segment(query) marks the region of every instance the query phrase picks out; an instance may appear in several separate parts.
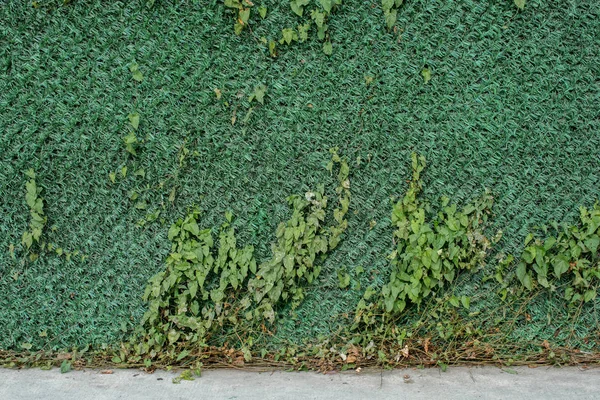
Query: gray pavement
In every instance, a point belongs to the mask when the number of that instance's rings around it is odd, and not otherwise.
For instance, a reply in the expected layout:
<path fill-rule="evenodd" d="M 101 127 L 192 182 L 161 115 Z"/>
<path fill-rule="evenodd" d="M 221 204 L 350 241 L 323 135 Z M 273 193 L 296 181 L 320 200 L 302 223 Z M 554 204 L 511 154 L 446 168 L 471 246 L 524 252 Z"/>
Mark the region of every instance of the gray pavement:
<path fill-rule="evenodd" d="M 0 369 L 0 400 L 43 399 L 126 399 L 130 400 L 169 399 L 406 399 L 565 399 L 600 399 L 600 369 L 556 368 L 543 367 L 502 369 L 491 367 L 476 368 L 450 367 L 445 373 L 438 369 L 409 369 L 389 371 L 350 371 L 325 375 L 313 372 L 283 372 L 279 371 L 259 372 L 233 370 L 209 370 L 193 381 L 182 381 L 179 385 L 171 382 L 179 373 L 160 371 L 150 374 L 135 370 L 114 370 L 112 374 L 104 374 L 97 370 L 75 371 L 63 374 L 58 370 L 44 371 L 35 369 L 23 370 Z"/>

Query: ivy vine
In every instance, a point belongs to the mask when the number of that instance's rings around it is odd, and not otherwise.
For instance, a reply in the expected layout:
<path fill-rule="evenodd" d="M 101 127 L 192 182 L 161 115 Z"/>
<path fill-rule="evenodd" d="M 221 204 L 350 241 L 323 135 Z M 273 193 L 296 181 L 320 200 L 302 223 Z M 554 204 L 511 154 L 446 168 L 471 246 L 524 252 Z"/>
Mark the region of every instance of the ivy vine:
<path fill-rule="evenodd" d="M 198 224 L 201 212 L 195 209 L 171 226 L 167 236 L 172 243 L 171 252 L 166 260 L 166 268 L 150 279 L 145 291 L 144 300 L 148 302 L 148 309 L 131 341 L 139 355 L 155 356 L 162 350 L 193 344 L 204 345 L 217 333 L 230 328 L 248 335 L 258 326 L 275 322 L 277 307 L 289 303 L 293 310 L 303 301 L 305 286 L 311 284 L 319 274 L 326 255 L 337 246 L 347 226 L 346 215 L 350 202 L 349 164 L 338 155 L 336 149 L 332 149 L 332 159 L 328 167 L 331 172 L 335 164 L 339 166 L 337 191 L 338 204 L 330 217 L 327 212 L 328 199 L 321 184 L 314 192 L 307 192 L 304 196 L 294 195 L 287 198 L 293 212 L 290 219 L 280 224 L 276 232 L 276 241 L 272 246 L 272 257 L 261 264 L 257 264 L 252 246 L 238 247 L 232 223 L 233 215 L 227 212 L 225 223 L 220 227 L 218 245 L 214 240 L 210 229 L 201 229 Z M 249 336 L 247 341 L 250 346 L 252 341 Z"/>
<path fill-rule="evenodd" d="M 26 202 L 30 209 L 30 216 L 29 229 L 23 232 L 21 243 L 28 250 L 32 247 L 33 243 L 39 243 L 42 232 L 47 222 L 47 218 L 44 214 L 44 200 L 40 195 L 42 188 L 38 187 L 36 183 L 36 175 L 33 169 L 28 169 L 25 173 L 29 178 L 26 184 L 26 194 L 25 196 Z M 37 257 L 33 253 L 29 256 Z"/>
<path fill-rule="evenodd" d="M 325 54 L 332 55 L 332 44 L 329 37 L 329 28 L 327 21 L 331 14 L 342 4 L 342 0 L 291 0 L 289 4 L 292 11 L 296 16 L 302 18 L 302 22 L 295 27 L 286 27 L 281 30 L 281 36 L 278 41 L 280 45 L 290 45 L 294 42 L 305 42 L 308 38 L 314 24 L 315 29 L 318 39 L 323 41 L 323 50 Z M 244 29 L 249 28 L 251 21 L 252 10 L 254 6 L 253 2 L 249 0 L 224 0 L 225 7 L 233 10 L 235 15 L 234 29 L 235 35 L 240 35 Z M 274 57 L 277 55 L 277 42 L 273 40 L 262 39 L 263 44 L 267 45 L 271 56 Z M 265 6 L 258 7 L 258 12 L 262 19 L 266 18 L 267 10 Z M 307 11 L 310 6 L 310 12 Z"/>
<path fill-rule="evenodd" d="M 354 329 L 360 326 L 371 326 L 379 322 L 387 323 L 396 320 L 409 305 L 420 305 L 425 299 L 440 298 L 445 287 L 452 283 L 463 270 L 474 270 L 484 266 L 492 243 L 483 233 L 494 199 L 487 191 L 482 197 L 458 210 L 458 206 L 450 203 L 450 198 L 442 197 L 441 209 L 436 212 L 432 207 L 419 197 L 422 187 L 421 174 L 425 167 L 425 157 L 412 154 L 412 178 L 405 196 L 394 205 L 391 216 L 392 222 L 396 229 L 393 234 L 396 249 L 389 256 L 392 268 L 389 280 L 379 291 L 372 287 L 367 288 L 356 309 Z M 466 297 L 446 296 L 449 304 L 456 307 L 463 306 L 468 309 L 470 300 Z"/>

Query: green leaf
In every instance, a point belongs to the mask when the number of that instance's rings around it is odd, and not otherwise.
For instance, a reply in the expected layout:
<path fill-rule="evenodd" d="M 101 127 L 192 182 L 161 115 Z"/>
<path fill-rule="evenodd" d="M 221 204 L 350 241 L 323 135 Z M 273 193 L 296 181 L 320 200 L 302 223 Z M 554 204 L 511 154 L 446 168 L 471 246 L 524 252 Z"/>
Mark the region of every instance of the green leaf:
<path fill-rule="evenodd" d="M 322 28 L 325 24 L 325 14 L 320 12 L 316 10 L 313 10 L 311 14 L 311 17 L 315 22 L 318 28 Z"/>
<path fill-rule="evenodd" d="M 168 232 L 168 237 L 169 241 L 173 241 L 174 238 L 180 233 L 180 229 L 177 225 L 173 224 L 170 228 Z"/>
<path fill-rule="evenodd" d="M 455 307 L 459 307 L 460 303 L 459 304 L 459 299 L 455 296 L 451 296 L 449 300 L 450 304 Z"/>
<path fill-rule="evenodd" d="M 126 136 L 123 139 L 126 146 L 126 151 L 135 156 L 137 155 L 134 145 L 138 142 L 135 132 L 132 131 Z"/>
<path fill-rule="evenodd" d="M 33 242 L 33 234 L 32 236 L 31 232 L 24 232 L 22 236 L 22 244 L 24 244 L 28 249 L 32 246 Z"/>
<path fill-rule="evenodd" d="M 27 176 L 32 179 L 35 179 L 36 175 L 33 169 L 31 168 L 30 168 L 24 172 L 26 176 Z"/>
<path fill-rule="evenodd" d="M 332 9 L 334 2 L 333 4 L 333 0 L 319 0 L 320 5 L 322 6 L 325 11 L 325 12 L 330 13 Z"/>
<path fill-rule="evenodd" d="M 563 255 L 559 255 L 552 260 L 552 264 L 554 268 L 554 274 L 556 278 L 560 278 L 562 274 L 563 274 L 568 271 L 569 267 L 569 263 L 568 259 L 564 256 Z"/>
<path fill-rule="evenodd" d="M 532 246 L 528 246 L 530 247 L 525 248 L 523 253 L 522 258 L 527 264 L 532 264 L 536 256 L 536 248 Z"/>
<path fill-rule="evenodd" d="M 110 181 L 114 184 L 116 181 L 116 174 L 115 172 L 111 172 L 110 174 L 109 172 L 109 177 Z"/>
<path fill-rule="evenodd" d="M 139 126 L 140 117 L 138 113 L 136 112 L 134 113 L 130 113 L 128 116 L 130 123 L 135 131 L 136 130 L 137 130 Z"/>
<path fill-rule="evenodd" d="M 26 203 L 27 203 L 29 207 L 33 208 L 35 205 L 37 197 L 37 189 L 36 184 L 34 180 L 31 180 L 26 183 Z"/>
<path fill-rule="evenodd" d="M 301 17 L 303 14 L 304 8 L 298 5 L 299 4 L 295 1 L 293 1 L 290 3 L 292 11 L 297 15 Z"/>
<path fill-rule="evenodd" d="M 524 277 L 523 281 L 523 285 L 529 290 L 532 290 L 533 288 L 533 281 L 531 275 L 532 274 L 526 274 Z"/>
<path fill-rule="evenodd" d="M 133 72 L 132 76 L 134 80 L 138 82 L 142 82 L 144 78 L 142 73 L 138 70 L 137 70 Z"/>
<path fill-rule="evenodd" d="M 255 98 L 260 104 L 264 104 L 264 97 L 267 89 L 266 85 L 262 84 L 258 84 L 255 88 L 253 92 L 249 97 L 249 102 L 252 102 Z"/>
<path fill-rule="evenodd" d="M 588 302 L 594 299 L 596 296 L 597 295 L 596 290 L 592 289 L 591 290 L 587 290 L 584 294 L 584 301 L 587 302 Z"/>
<path fill-rule="evenodd" d="M 269 42 L 269 53 L 271 57 L 276 57 L 277 53 L 276 52 L 276 42 L 272 40 L 270 41 Z"/>
<path fill-rule="evenodd" d="M 363 297 L 365 300 L 369 300 L 376 292 L 375 288 L 373 286 L 369 286 L 365 291 Z"/>
<path fill-rule="evenodd" d="M 111 361 L 116 364 L 118 364 L 122 363 L 122 359 L 118 356 L 114 356 Z"/>
<path fill-rule="evenodd" d="M 240 9 L 243 7 L 239 0 L 224 0 L 224 5 L 229 8 L 233 8 Z"/>
<path fill-rule="evenodd" d="M 234 25 L 234 32 L 236 35 L 240 35 L 242 33 L 244 26 L 244 25 L 238 22 L 237 21 Z"/>
<path fill-rule="evenodd" d="M 556 238 L 552 237 L 548 237 L 545 241 L 543 247 L 545 251 L 547 251 L 551 249 L 554 245 L 556 242 Z"/>
<path fill-rule="evenodd" d="M 196 297 L 198 287 L 198 283 L 197 280 L 192 280 L 191 282 L 190 280 L 188 287 L 189 287 L 190 295 L 190 296 L 192 299 Z"/>
<path fill-rule="evenodd" d="M 386 312 L 390 313 L 393 309 L 395 301 L 395 300 L 393 297 L 389 296 L 384 298 L 384 303 Z"/>
<path fill-rule="evenodd" d="M 304 7 L 304 6 L 309 4 L 310 0 L 292 0 L 290 3 L 291 8 L 294 13 L 301 17 L 303 15 Z"/>
<path fill-rule="evenodd" d="M 517 9 L 523 10 L 525 6 L 526 0 L 514 0 L 514 4 L 519 8 Z"/>
<path fill-rule="evenodd" d="M 573 296 L 574 292 L 574 289 L 571 287 L 567 287 L 565 290 L 565 299 L 567 300 L 571 300 Z"/>
<path fill-rule="evenodd" d="M 597 256 L 598 248 L 600 244 L 600 237 L 597 235 L 593 235 L 593 236 L 589 238 L 584 241 L 585 246 L 588 248 L 594 258 Z"/>
<path fill-rule="evenodd" d="M 337 271 L 337 274 L 340 288 L 343 289 L 349 286 L 351 277 L 350 276 L 345 270 L 341 269 Z"/>
<path fill-rule="evenodd" d="M 266 18 L 267 11 L 267 7 L 263 6 L 262 6 L 258 8 L 259 14 L 260 15 L 262 19 Z"/>
<path fill-rule="evenodd" d="M 425 85 L 426 84 L 430 81 L 431 77 L 431 72 L 429 68 L 423 68 L 421 72 Z"/>
<path fill-rule="evenodd" d="M 393 9 L 394 10 L 386 11 L 384 12 L 385 22 L 386 20 L 386 25 L 388 29 L 392 29 L 395 24 L 397 20 L 397 10 Z"/>
<path fill-rule="evenodd" d="M 283 259 L 283 264 L 286 269 L 286 270 L 291 271 L 293 268 L 295 263 L 294 262 L 294 256 L 291 254 L 287 254 Z"/>
<path fill-rule="evenodd" d="M 395 3 L 395 0 L 382 0 L 382 7 L 384 11 L 390 11 L 393 7 Z"/>
<path fill-rule="evenodd" d="M 61 364 L 60 369 L 61 373 L 66 373 L 70 371 L 71 371 L 72 367 L 70 362 L 66 360 L 63 360 Z"/>
<path fill-rule="evenodd" d="M 305 42 L 308 38 L 308 32 L 310 28 L 310 24 L 306 23 L 308 24 L 298 25 L 298 28 L 297 26 L 299 41 L 301 42 Z"/>
<path fill-rule="evenodd" d="M 139 67 L 137 63 L 133 62 L 129 67 L 129 68 L 132 73 L 133 79 L 139 82 L 140 82 L 143 80 L 143 76 L 141 72 L 139 71 Z"/>
<path fill-rule="evenodd" d="M 179 361 L 186 357 L 190 354 L 188 350 L 184 350 L 180 352 L 176 359 L 176 361 Z"/>
<path fill-rule="evenodd" d="M 175 342 L 179 339 L 180 335 L 180 333 L 174 329 L 170 329 L 172 330 L 169 330 L 167 337 L 169 341 L 171 344 Z"/>
<path fill-rule="evenodd" d="M 191 221 L 183 226 L 183 229 L 188 231 L 192 233 L 192 234 L 196 236 L 198 235 L 200 231 L 199 227 L 195 221 Z"/>
<path fill-rule="evenodd" d="M 323 45 L 323 52 L 327 55 L 331 55 L 332 53 L 332 45 L 330 41 L 325 41 Z"/>
<path fill-rule="evenodd" d="M 32 344 L 30 343 L 22 343 L 21 346 L 24 350 L 30 350 L 32 348 Z"/>
<path fill-rule="evenodd" d="M 463 295 L 461 298 L 461 302 L 464 308 L 467 310 L 470 308 L 470 297 Z"/>
<path fill-rule="evenodd" d="M 247 9 L 241 9 L 239 12 L 239 18 L 243 23 L 245 25 L 248 23 L 250 15 L 250 8 L 245 8 Z"/>
<path fill-rule="evenodd" d="M 522 284 L 524 284 L 524 280 L 527 272 L 526 269 L 526 264 L 522 262 L 520 262 L 517 267 L 516 272 L 517 277 Z"/>

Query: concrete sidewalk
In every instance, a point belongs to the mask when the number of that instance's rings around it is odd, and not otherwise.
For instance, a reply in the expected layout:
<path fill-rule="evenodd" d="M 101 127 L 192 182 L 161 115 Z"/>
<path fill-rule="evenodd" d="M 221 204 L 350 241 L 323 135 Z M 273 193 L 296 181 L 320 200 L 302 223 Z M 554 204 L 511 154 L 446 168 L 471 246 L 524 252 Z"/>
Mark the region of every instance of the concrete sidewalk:
<path fill-rule="evenodd" d="M 46 371 L 36 370 L 14 370 L 0 369 L 0 400 L 41 399 L 126 399 L 130 400 L 169 399 L 408 399 L 546 399 L 600 399 L 600 369 L 554 368 L 522 368 L 500 369 L 491 367 L 479 368 L 450 367 L 445 373 L 438 369 L 411 369 L 379 372 L 375 370 L 358 373 L 354 371 L 324 375 L 313 372 L 256 372 L 229 370 L 209 370 L 193 381 L 183 381 L 179 384 L 173 384 L 171 380 L 179 374 L 160 371 L 150 374 L 135 370 L 114 370 L 112 374 L 102 374 L 96 370 L 77 371 L 61 374 L 59 370 Z"/>

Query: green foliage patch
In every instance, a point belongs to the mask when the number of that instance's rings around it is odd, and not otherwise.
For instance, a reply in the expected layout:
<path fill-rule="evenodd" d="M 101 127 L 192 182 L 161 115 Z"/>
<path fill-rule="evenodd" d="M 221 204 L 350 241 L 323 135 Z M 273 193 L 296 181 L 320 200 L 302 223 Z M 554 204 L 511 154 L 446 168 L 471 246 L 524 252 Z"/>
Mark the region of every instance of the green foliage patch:
<path fill-rule="evenodd" d="M 26 193 L 25 197 L 27 205 L 30 207 L 30 213 L 31 217 L 29 225 L 29 230 L 23 232 L 21 243 L 29 250 L 34 242 L 39 243 L 42 232 L 47 222 L 47 218 L 44 214 L 44 200 L 40 195 L 42 189 L 36 185 L 35 174 L 32 168 L 26 171 L 26 175 L 30 178 L 26 184 Z"/>
<path fill-rule="evenodd" d="M 389 280 L 379 289 L 369 286 L 357 306 L 351 331 L 354 337 L 353 341 L 374 350 L 386 348 L 385 341 L 391 338 L 401 344 L 406 337 L 412 335 L 399 322 L 408 307 L 426 308 L 420 320 L 432 318 L 437 322 L 438 335 L 442 339 L 451 339 L 459 334 L 452 317 L 452 309 L 461 306 L 468 310 L 470 306 L 470 298 L 464 295 L 457 297 L 451 293 L 459 275 L 463 271 L 476 272 L 484 268 L 493 243 L 484 234 L 494 198 L 487 191 L 482 197 L 458 210 L 458 206 L 450 203 L 450 199 L 443 196 L 438 210 L 420 197 L 423 185 L 421 174 L 425 168 L 425 157 L 412 153 L 412 177 L 405 195 L 393 207 L 391 218 L 395 230 L 393 235 L 396 248 L 388 257 L 392 266 Z M 374 340 L 378 342 L 379 346 L 367 345 Z M 494 243 L 500 239 L 500 233 L 494 237 Z"/>
<path fill-rule="evenodd" d="M 517 263 L 511 254 L 500 262 L 495 276 L 499 283 L 505 285 L 501 292 L 504 298 L 508 291 L 508 287 L 516 278 L 523 288 L 530 292 L 536 289 L 538 285 L 547 290 L 560 293 L 572 305 L 579 305 L 582 301 L 589 302 L 596 298 L 600 280 L 600 206 L 597 202 L 590 210 L 581 206 L 578 224 L 558 223 L 554 222 L 549 226 L 541 228 L 539 234 L 530 233 L 525 240 L 525 247 Z"/>
<path fill-rule="evenodd" d="M 327 212 L 328 200 L 322 185 L 314 191 L 288 197 L 287 201 L 293 211 L 289 221 L 280 223 L 276 232 L 277 241 L 272 245 L 272 257 L 263 263 L 257 264 L 252 245 L 238 248 L 234 230 L 231 226 L 233 215 L 228 212 L 219 232 L 218 245 L 213 239 L 211 229 L 202 229 L 198 226 L 200 211 L 194 210 L 171 226 L 167 235 L 172 244 L 171 251 L 166 261 L 166 269 L 151 278 L 145 291 L 144 298 L 149 304 L 133 342 L 139 355 L 154 357 L 162 351 L 178 346 L 206 345 L 213 336 L 233 329 L 242 343 L 252 343 L 252 334 L 259 326 L 274 323 L 277 308 L 283 303 L 290 303 L 292 312 L 304 299 L 304 288 L 319 276 L 325 256 L 338 245 L 348 224 L 345 218 L 349 208 L 350 196 L 349 166 L 334 150 L 328 168 L 331 172 L 334 165 L 339 165 L 338 182 L 338 205 L 328 217 Z"/>

